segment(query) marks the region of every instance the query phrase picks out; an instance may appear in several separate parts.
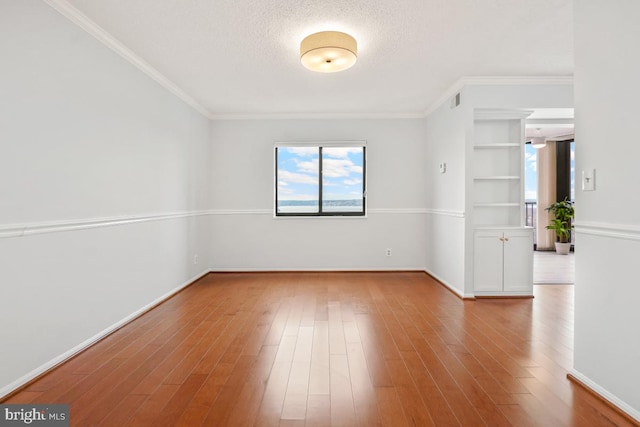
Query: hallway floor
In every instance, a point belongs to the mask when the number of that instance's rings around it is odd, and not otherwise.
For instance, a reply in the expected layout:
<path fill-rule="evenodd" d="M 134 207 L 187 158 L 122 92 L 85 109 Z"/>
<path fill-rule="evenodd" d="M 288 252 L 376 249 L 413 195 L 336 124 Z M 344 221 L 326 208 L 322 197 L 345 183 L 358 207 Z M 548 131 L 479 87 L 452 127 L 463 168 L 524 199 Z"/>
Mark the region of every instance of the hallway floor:
<path fill-rule="evenodd" d="M 573 284 L 575 281 L 575 272 L 574 251 L 567 255 L 559 255 L 552 251 L 534 251 L 534 284 Z"/>

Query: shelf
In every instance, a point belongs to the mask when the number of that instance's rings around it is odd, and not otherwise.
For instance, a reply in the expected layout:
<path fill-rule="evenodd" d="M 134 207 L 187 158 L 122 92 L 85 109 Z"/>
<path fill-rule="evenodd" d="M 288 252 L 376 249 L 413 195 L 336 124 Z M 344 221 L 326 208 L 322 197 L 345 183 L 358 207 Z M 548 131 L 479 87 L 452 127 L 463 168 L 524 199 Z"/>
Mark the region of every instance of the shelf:
<path fill-rule="evenodd" d="M 494 143 L 490 144 L 478 144 L 474 145 L 474 149 L 491 148 L 517 148 L 521 147 L 524 143 Z"/>
<path fill-rule="evenodd" d="M 524 217 L 523 185 L 524 177 L 524 128 L 523 113 L 519 111 L 496 110 L 475 110 L 473 139 L 471 145 L 473 162 L 469 177 L 473 180 L 472 188 L 473 224 L 477 227 L 516 227 L 522 224 Z"/>
<path fill-rule="evenodd" d="M 490 203 L 492 202 L 486 202 L 484 203 L 474 203 L 474 207 L 520 207 L 521 205 L 520 203 L 502 202 Z"/>
<path fill-rule="evenodd" d="M 505 175 L 503 176 L 491 176 L 475 177 L 474 180 L 479 180 L 477 181 L 484 180 L 520 180 L 520 176 Z"/>

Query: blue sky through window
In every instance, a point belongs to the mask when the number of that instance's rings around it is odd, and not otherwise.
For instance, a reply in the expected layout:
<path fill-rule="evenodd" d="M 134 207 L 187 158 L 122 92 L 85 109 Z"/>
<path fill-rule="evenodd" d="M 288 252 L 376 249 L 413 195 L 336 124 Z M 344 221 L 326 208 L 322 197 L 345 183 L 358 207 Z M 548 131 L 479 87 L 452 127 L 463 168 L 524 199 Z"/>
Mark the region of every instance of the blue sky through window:
<path fill-rule="evenodd" d="M 277 170 L 278 212 L 319 212 L 320 150 L 318 146 L 304 146 L 284 147 L 277 147 Z M 362 210 L 364 170 L 364 147 L 345 146 L 333 147 L 322 147 L 322 191 L 323 195 L 322 210 L 326 211 L 341 212 L 358 211 Z"/>
<path fill-rule="evenodd" d="M 530 144 L 525 144 L 525 201 L 537 201 L 537 149 Z"/>
<path fill-rule="evenodd" d="M 537 150 L 530 144 L 525 144 L 525 201 L 537 201 Z M 570 148 L 570 160 L 571 200 L 575 200 L 575 143 L 571 141 Z"/>
<path fill-rule="evenodd" d="M 575 200 L 575 142 L 571 142 L 570 145 L 570 164 L 571 196 L 571 200 Z"/>

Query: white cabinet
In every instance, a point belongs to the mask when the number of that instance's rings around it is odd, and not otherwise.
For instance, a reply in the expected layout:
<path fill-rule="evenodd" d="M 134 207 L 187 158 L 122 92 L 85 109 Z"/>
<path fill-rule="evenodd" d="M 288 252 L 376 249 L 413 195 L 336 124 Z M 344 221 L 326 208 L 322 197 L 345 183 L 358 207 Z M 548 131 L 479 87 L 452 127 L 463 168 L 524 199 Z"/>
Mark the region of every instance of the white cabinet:
<path fill-rule="evenodd" d="M 475 231 L 474 242 L 474 295 L 479 296 L 531 296 L 533 292 L 533 230 L 529 228 L 507 228 L 503 229 L 479 229 Z"/>

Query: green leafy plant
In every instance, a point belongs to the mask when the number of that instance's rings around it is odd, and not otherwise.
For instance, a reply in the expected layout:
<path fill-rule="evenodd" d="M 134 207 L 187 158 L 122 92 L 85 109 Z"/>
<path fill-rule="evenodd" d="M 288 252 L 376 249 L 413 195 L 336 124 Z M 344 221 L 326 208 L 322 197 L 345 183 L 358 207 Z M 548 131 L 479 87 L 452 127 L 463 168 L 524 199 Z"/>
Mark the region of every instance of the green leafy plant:
<path fill-rule="evenodd" d="M 560 243 L 568 243 L 570 236 L 571 226 L 568 226 L 568 223 L 556 218 L 557 219 L 553 219 L 550 225 L 546 226 L 547 229 L 554 230 L 558 239 Z"/>
<path fill-rule="evenodd" d="M 570 239 L 572 228 L 573 230 L 572 220 L 575 214 L 575 210 L 573 206 L 573 202 L 569 201 L 566 197 L 563 201 L 559 201 L 554 203 L 545 210 L 553 213 L 555 218 L 552 221 L 550 225 L 546 226 L 546 229 L 554 230 L 560 243 L 568 243 Z"/>

